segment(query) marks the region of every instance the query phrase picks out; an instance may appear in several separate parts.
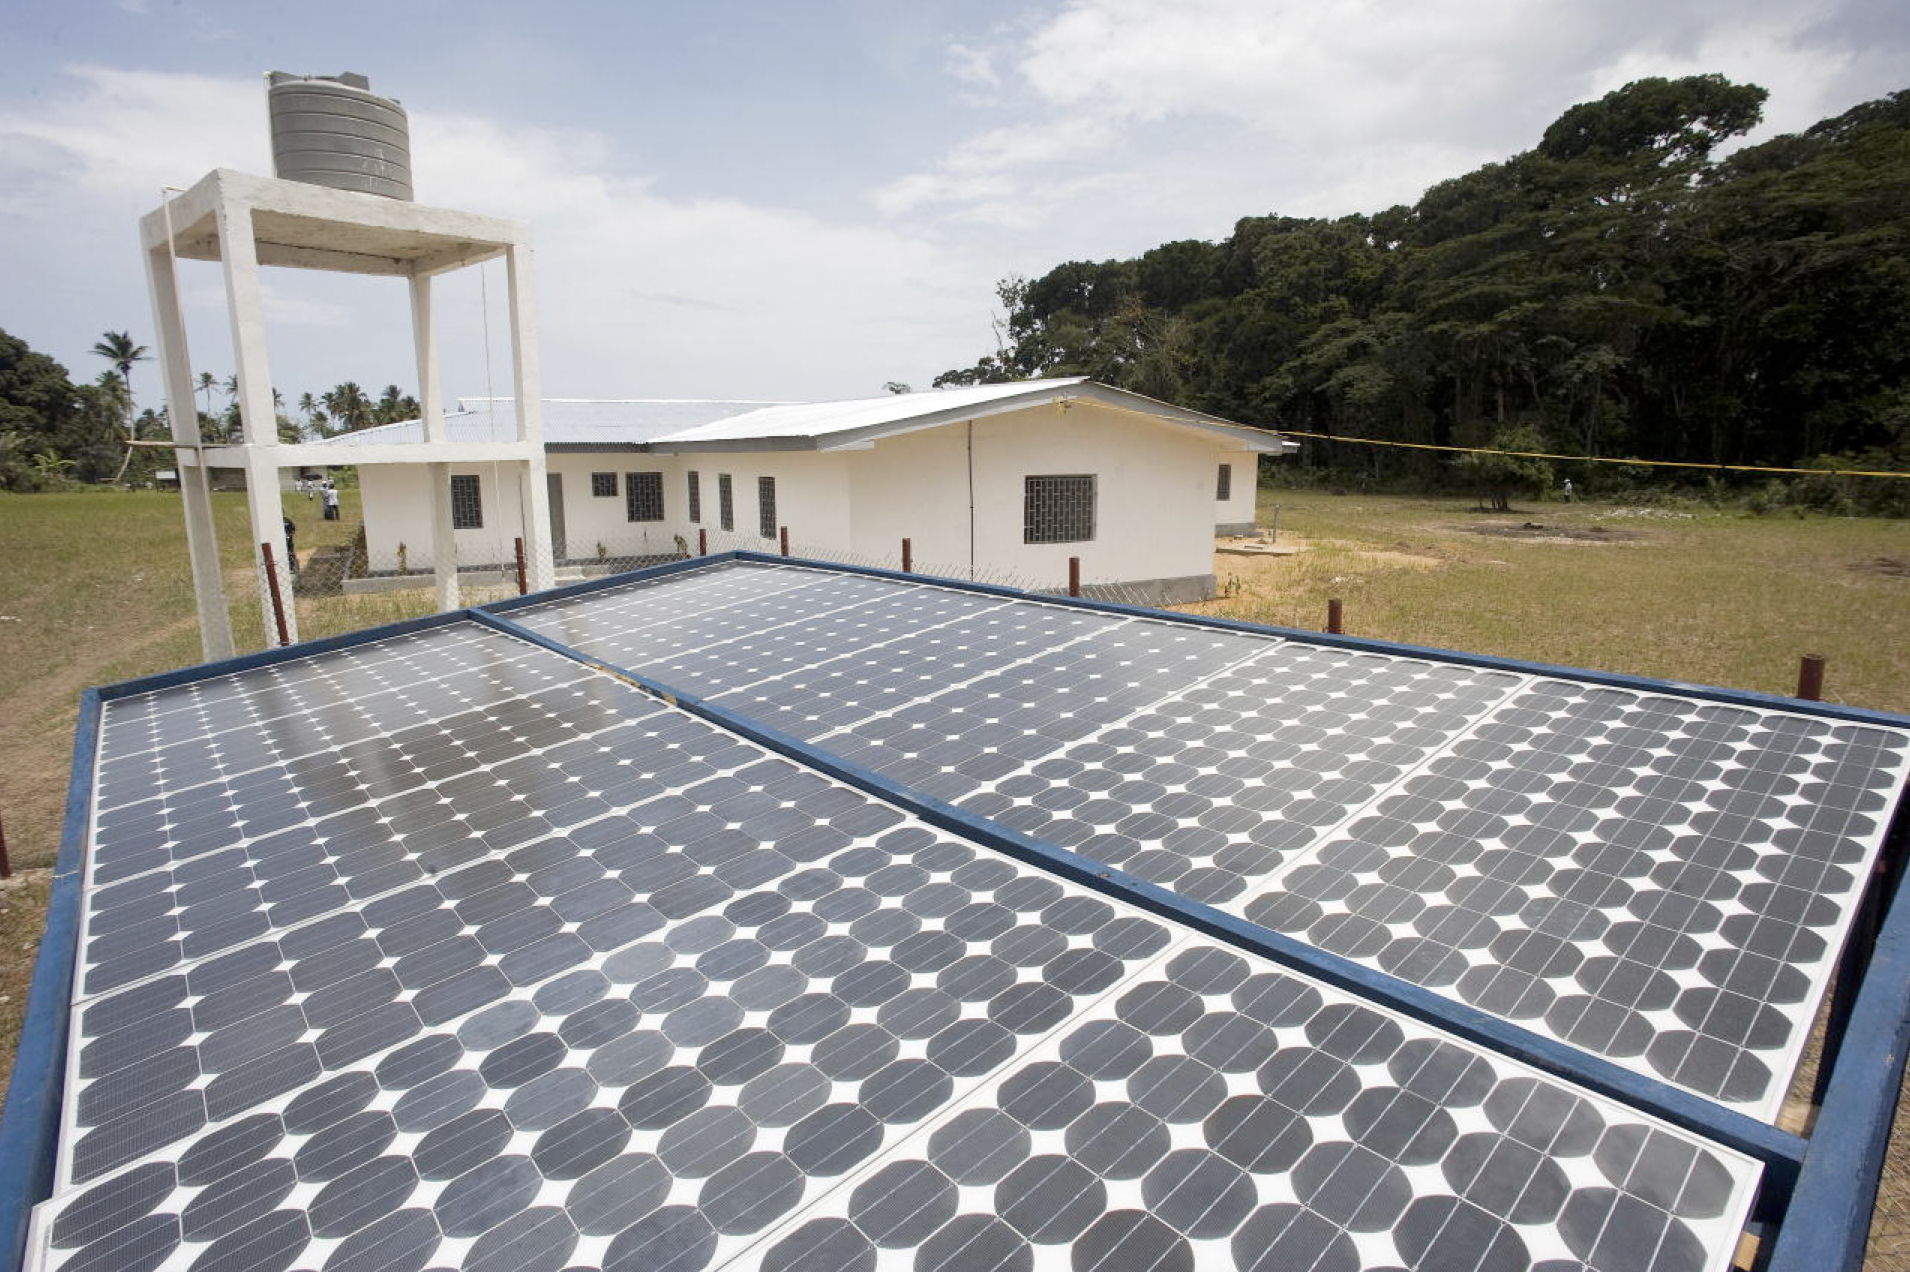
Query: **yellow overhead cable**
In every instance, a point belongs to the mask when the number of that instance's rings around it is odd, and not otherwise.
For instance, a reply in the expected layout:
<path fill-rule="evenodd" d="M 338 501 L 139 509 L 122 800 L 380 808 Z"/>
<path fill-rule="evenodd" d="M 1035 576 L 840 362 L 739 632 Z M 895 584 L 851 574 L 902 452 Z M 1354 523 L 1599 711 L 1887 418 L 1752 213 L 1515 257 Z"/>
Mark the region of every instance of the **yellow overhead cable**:
<path fill-rule="evenodd" d="M 1758 473 L 1910 479 L 1910 471 L 1884 471 L 1719 464 L 1685 461 L 1660 461 L 1626 458 L 1565 455 L 1552 453 L 1504 450 L 1481 447 L 1461 447 L 1361 438 L 1261 426 L 1234 426 L 1249 427 L 1287 437 L 1315 439 L 1352 444 L 1443 452 L 1487 454 L 1577 462 Z M 1107 402 L 1097 402 L 1099 406 L 1115 411 L 1173 423 L 1187 422 L 1158 412 L 1141 410 Z M 1065 400 L 1058 404 L 1064 409 L 1070 404 Z"/>
<path fill-rule="evenodd" d="M 1281 435 L 1355 444 L 1445 452 L 1489 454 L 1574 462 L 1699 469 L 1703 470 L 1781 474 L 1894 478 L 1910 478 L 1910 472 L 1741 465 L 1682 461 L 1658 461 L 1630 458 L 1585 456 L 1472 447 L 1447 446 L 1360 438 L 1282 429 L 1276 429 Z"/>

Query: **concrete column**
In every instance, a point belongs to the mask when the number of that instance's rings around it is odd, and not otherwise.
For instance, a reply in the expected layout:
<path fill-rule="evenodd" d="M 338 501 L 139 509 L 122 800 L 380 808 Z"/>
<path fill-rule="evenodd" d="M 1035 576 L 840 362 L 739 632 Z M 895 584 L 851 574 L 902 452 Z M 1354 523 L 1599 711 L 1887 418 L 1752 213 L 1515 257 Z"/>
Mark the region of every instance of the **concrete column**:
<path fill-rule="evenodd" d="M 253 557 L 258 566 L 260 600 L 268 646 L 275 642 L 271 597 L 259 544 L 271 543 L 280 592 L 285 603 L 288 638 L 295 643 L 299 638 L 289 565 L 285 560 L 282 502 L 278 479 L 278 439 L 257 256 L 250 208 L 227 195 L 219 200 L 217 221 L 226 287 L 244 436 Z"/>
<path fill-rule="evenodd" d="M 416 274 L 409 279 L 413 331 L 417 365 L 422 426 L 426 445 L 441 444 L 446 440 L 432 303 L 432 276 Z M 457 555 L 448 482 L 450 465 L 434 462 L 426 467 L 430 491 L 435 604 L 440 613 L 458 608 L 461 604 L 457 567 Z"/>
<path fill-rule="evenodd" d="M 191 573 L 193 577 L 203 656 L 207 662 L 231 658 L 236 652 L 224 589 L 206 471 L 200 461 L 198 420 L 183 313 L 180 304 L 176 275 L 169 248 L 150 248 L 145 252 L 149 289 L 152 298 L 159 358 L 175 449 L 175 467 L 179 476 Z"/>
<path fill-rule="evenodd" d="M 519 439 L 526 443 L 529 452 L 521 474 L 520 495 L 527 564 L 527 583 L 534 592 L 555 586 L 555 570 L 551 544 L 546 471 L 541 412 L 540 371 L 534 327 L 534 289 L 530 247 L 526 241 L 512 244 L 506 252 L 514 378 L 514 391 Z"/>

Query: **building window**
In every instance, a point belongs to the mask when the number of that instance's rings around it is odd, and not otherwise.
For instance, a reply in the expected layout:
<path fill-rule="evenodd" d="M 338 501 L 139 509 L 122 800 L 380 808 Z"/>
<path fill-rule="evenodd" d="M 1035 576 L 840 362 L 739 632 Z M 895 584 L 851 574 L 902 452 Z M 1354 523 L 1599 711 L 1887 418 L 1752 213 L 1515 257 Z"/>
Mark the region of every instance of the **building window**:
<path fill-rule="evenodd" d="M 688 471 L 687 476 L 688 516 L 691 524 L 701 524 L 702 518 L 700 483 L 700 474 L 696 471 Z"/>
<path fill-rule="evenodd" d="M 478 529 L 483 527 L 480 479 L 475 475 L 454 475 L 449 478 L 452 510 L 452 524 L 455 529 Z"/>
<path fill-rule="evenodd" d="M 1024 542 L 1029 544 L 1092 541 L 1095 531 L 1095 477 L 1091 475 L 1042 475 L 1025 477 L 1024 522 Z"/>
<path fill-rule="evenodd" d="M 631 472 L 625 474 L 626 512 L 628 522 L 662 521 L 664 517 L 664 502 L 661 472 Z"/>
<path fill-rule="evenodd" d="M 730 474 L 718 474 L 719 522 L 722 529 L 726 531 L 734 531 L 734 504 L 732 479 Z"/>
<path fill-rule="evenodd" d="M 1232 464 L 1220 464 L 1218 470 L 1216 497 L 1217 501 L 1225 502 L 1231 499 L 1233 468 Z"/>
<path fill-rule="evenodd" d="M 618 491 L 617 473 L 609 472 L 596 472 L 591 474 L 591 488 L 593 497 L 615 497 Z"/>
<path fill-rule="evenodd" d="M 771 477 L 759 477 L 758 482 L 759 514 L 759 531 L 762 538 L 777 538 L 778 526 L 775 479 Z"/>

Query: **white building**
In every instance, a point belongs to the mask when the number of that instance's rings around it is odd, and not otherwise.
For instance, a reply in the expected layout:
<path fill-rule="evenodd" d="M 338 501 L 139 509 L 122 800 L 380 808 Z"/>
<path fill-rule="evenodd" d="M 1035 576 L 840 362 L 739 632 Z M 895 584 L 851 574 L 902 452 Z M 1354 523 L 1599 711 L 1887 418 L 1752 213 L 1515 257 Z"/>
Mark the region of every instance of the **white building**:
<path fill-rule="evenodd" d="M 1275 432 L 1238 425 L 1077 377 L 812 404 L 682 401 L 546 401 L 543 413 L 551 543 L 560 572 L 696 550 L 700 534 L 711 551 L 742 547 L 774 551 L 785 528 L 794 553 L 895 562 L 907 538 L 917 570 L 1063 585 L 1071 556 L 1081 558 L 1081 578 L 1166 604 L 1211 596 L 1213 536 L 1253 527 L 1257 456 L 1298 449 Z M 374 571 L 431 569 L 431 479 L 423 465 L 389 464 L 359 469 L 369 561 Z M 484 464 L 448 465 L 458 561 L 464 569 L 507 562 L 523 525 L 518 483 Z M 514 402 L 479 398 L 444 416 L 450 441 L 481 442 L 510 433 Z M 349 434 L 335 442 L 357 445 L 419 441 L 417 421 Z"/>

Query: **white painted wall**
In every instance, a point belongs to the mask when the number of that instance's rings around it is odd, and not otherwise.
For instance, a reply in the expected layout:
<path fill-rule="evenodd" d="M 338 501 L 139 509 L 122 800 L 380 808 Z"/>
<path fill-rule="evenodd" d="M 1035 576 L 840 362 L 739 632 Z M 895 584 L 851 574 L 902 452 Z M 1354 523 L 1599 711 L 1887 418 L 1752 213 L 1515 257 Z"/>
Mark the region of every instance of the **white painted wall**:
<path fill-rule="evenodd" d="M 399 569 L 399 546 L 405 547 L 404 564 L 411 570 L 432 568 L 431 508 L 427 468 L 422 464 L 359 465 L 358 474 L 366 526 L 368 561 L 373 570 L 385 571 Z M 513 540 L 522 534 L 519 487 L 519 464 L 475 465 L 452 464 L 451 474 L 478 476 L 484 525 L 480 528 L 454 530 L 459 562 L 500 564 L 513 560 Z"/>
<path fill-rule="evenodd" d="M 703 524 L 710 532 L 712 547 L 748 547 L 763 551 L 777 551 L 778 538 L 760 536 L 759 477 L 775 479 L 777 525 L 788 528 L 793 552 L 807 547 L 839 552 L 851 550 L 851 507 L 853 496 L 849 481 L 848 453 L 774 452 L 686 454 L 675 458 L 686 469 L 700 472 L 703 491 Z M 726 472 L 733 479 L 734 531 L 723 532 L 719 521 L 718 478 Z"/>
<path fill-rule="evenodd" d="M 712 551 L 739 546 L 774 552 L 777 539 L 759 536 L 758 477 L 777 480 L 777 523 L 789 528 L 793 548 L 845 552 L 868 560 L 897 561 L 907 536 L 918 568 L 963 574 L 971 561 L 971 471 L 973 560 L 982 575 L 1010 574 L 1031 585 L 1064 586 L 1069 556 L 1080 556 L 1086 583 L 1204 577 L 1211 572 L 1214 526 L 1252 520 L 1257 457 L 1208 434 L 1084 402 L 1034 408 L 889 438 L 866 450 L 664 454 L 632 452 L 551 453 L 547 469 L 562 476 L 568 557 L 589 560 L 600 542 L 609 557 L 669 554 L 679 536 L 694 550 L 699 527 L 708 529 Z M 396 569 L 397 544 L 405 542 L 410 569 L 429 567 L 429 503 L 423 467 L 391 465 L 360 468 L 373 568 Z M 1029 545 L 1023 542 L 1025 480 L 1029 475 L 1092 474 L 1096 479 L 1096 533 L 1090 542 Z M 479 476 L 486 527 L 456 531 L 461 562 L 508 561 L 519 525 L 515 473 L 502 465 L 503 498 L 488 466 L 452 466 L 452 472 Z M 626 519 L 625 483 L 629 472 L 662 473 L 665 520 L 633 524 Z M 725 534 L 719 523 L 719 475 L 733 477 L 735 529 Z M 689 521 L 687 473 L 700 474 L 702 522 Z M 1215 500 L 1218 464 L 1235 464 L 1232 500 Z M 616 473 L 617 496 L 593 497 L 591 473 Z"/>
<path fill-rule="evenodd" d="M 680 468 L 674 457 L 624 451 L 593 453 L 553 452 L 546 461 L 550 472 L 562 475 L 565 521 L 565 555 L 571 559 L 592 559 L 601 544 L 606 556 L 619 557 L 667 555 L 676 550 L 676 540 L 687 524 L 687 499 Z M 660 522 L 632 522 L 628 520 L 627 481 L 632 473 L 661 473 L 664 519 Z M 594 473 L 612 473 L 616 479 L 614 496 L 593 496 L 591 478 Z"/>
<path fill-rule="evenodd" d="M 966 567 L 970 561 L 970 435 L 972 426 L 973 560 L 978 570 L 1006 570 L 1034 584 L 1065 585 L 1069 557 L 1081 557 L 1083 581 L 1147 580 L 1211 575 L 1218 467 L 1225 443 L 1198 432 L 1081 402 L 1040 407 L 884 440 L 869 451 L 851 452 L 855 550 L 860 554 L 896 556 L 903 536 L 911 537 L 916 560 L 925 565 Z M 1096 533 L 1092 542 L 1024 544 L 1025 479 L 1030 475 L 1092 474 L 1096 479 Z"/>
<path fill-rule="evenodd" d="M 1259 456 L 1251 452 L 1227 451 L 1219 456 L 1217 463 L 1232 465 L 1232 481 L 1231 498 L 1226 501 L 1216 501 L 1215 525 L 1217 534 L 1224 528 L 1251 526 L 1256 517 L 1257 477 Z"/>

